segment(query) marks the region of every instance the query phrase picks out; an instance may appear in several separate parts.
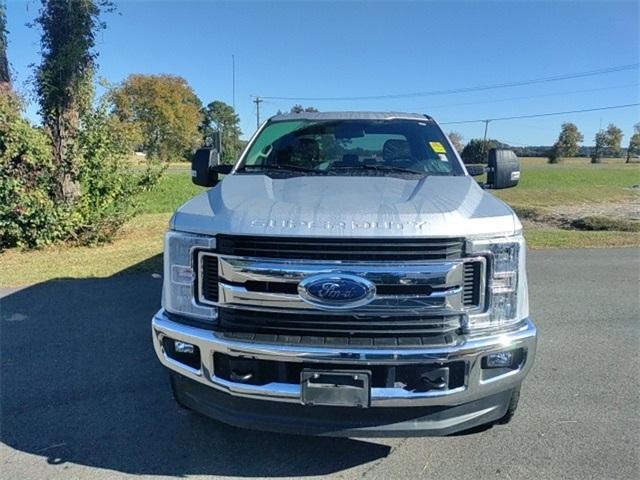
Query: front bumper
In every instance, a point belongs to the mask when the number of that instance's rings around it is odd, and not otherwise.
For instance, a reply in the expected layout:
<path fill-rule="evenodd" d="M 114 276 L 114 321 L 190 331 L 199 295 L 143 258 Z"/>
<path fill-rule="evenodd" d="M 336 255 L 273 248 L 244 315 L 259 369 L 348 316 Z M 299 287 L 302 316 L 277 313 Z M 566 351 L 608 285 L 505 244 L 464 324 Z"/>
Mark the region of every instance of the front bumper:
<path fill-rule="evenodd" d="M 215 332 L 171 321 L 162 309 L 153 318 L 152 329 L 154 348 L 162 364 L 183 378 L 191 381 L 184 385 L 193 399 L 201 392 L 207 392 L 201 386 L 209 387 L 226 396 L 229 406 L 234 405 L 233 397 L 238 397 L 237 405 L 262 405 L 268 409 L 289 407 L 304 409 L 308 417 L 310 412 L 356 410 L 342 407 L 307 407 L 301 405 L 301 388 L 299 384 L 274 382 L 263 385 L 251 385 L 231 381 L 215 376 L 213 365 L 215 352 L 231 356 L 280 362 L 331 363 L 341 364 L 347 369 L 362 369 L 369 365 L 385 364 L 390 365 L 424 364 L 457 361 L 465 361 L 465 378 L 462 386 L 448 390 L 412 391 L 401 388 L 371 388 L 371 406 L 369 415 L 398 407 L 430 407 L 434 411 L 446 407 L 456 408 L 466 405 L 454 423 L 458 430 L 495 420 L 505 413 L 511 392 L 519 386 L 531 368 L 535 354 L 537 333 L 534 325 L 528 318 L 516 329 L 498 334 L 480 336 L 468 335 L 454 345 L 429 348 L 344 348 L 316 347 L 264 344 L 223 339 Z M 196 369 L 170 358 L 164 350 L 162 342 L 164 337 L 189 343 L 199 347 L 202 368 Z M 498 375 L 482 368 L 482 358 L 488 354 L 522 347 L 524 355 L 518 367 Z M 189 404 L 194 409 L 203 411 L 211 409 L 198 408 L 198 401 Z M 233 424 L 221 414 L 208 414 Z M 448 416 L 446 432 L 451 433 L 451 420 Z M 293 424 L 294 430 L 309 432 L 301 424 L 299 430 Z M 419 413 L 421 418 L 427 416 L 422 408 Z M 260 425 L 259 421 L 249 425 Z M 251 402 L 256 400 L 269 402 Z"/>

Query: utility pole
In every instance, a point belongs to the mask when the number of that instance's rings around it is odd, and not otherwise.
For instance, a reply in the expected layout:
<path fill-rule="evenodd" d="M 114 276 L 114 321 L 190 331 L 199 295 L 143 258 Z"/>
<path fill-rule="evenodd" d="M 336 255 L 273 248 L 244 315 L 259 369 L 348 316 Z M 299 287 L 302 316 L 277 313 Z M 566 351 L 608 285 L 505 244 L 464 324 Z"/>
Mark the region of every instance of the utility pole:
<path fill-rule="evenodd" d="M 257 122 L 256 124 L 258 129 L 260 126 L 260 104 L 264 101 L 258 96 L 257 95 L 253 101 L 256 105 L 256 118 Z"/>
<path fill-rule="evenodd" d="M 491 120 L 486 120 L 482 121 L 485 123 L 484 135 L 481 154 L 481 159 L 484 160 L 485 149 L 486 147 L 487 138 L 488 126 Z"/>
<path fill-rule="evenodd" d="M 235 112 L 235 55 L 232 55 L 232 105 Z"/>

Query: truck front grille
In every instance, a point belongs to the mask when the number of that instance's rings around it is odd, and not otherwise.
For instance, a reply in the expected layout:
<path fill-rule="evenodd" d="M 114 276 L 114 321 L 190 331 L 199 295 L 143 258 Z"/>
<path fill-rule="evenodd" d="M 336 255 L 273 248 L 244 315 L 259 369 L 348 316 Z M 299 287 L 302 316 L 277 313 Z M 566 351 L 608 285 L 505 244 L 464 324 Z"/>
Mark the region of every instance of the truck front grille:
<path fill-rule="evenodd" d="M 200 262 L 200 268 L 198 269 L 200 297 L 212 302 L 217 302 L 219 297 L 219 285 L 218 264 L 217 257 L 211 256 L 202 256 Z M 195 262 L 198 261 L 196 256 Z"/>
<path fill-rule="evenodd" d="M 222 236 L 217 239 L 217 251 L 197 251 L 194 260 L 198 266 L 196 296 L 197 301 L 218 306 L 218 328 L 221 333 L 247 335 L 266 341 L 270 338 L 278 342 L 299 341 L 324 345 L 351 343 L 376 344 L 383 342 L 398 345 L 425 345 L 436 337 L 441 344 L 445 335 L 454 335 L 460 329 L 464 312 L 484 309 L 484 279 L 487 273 L 486 258 L 466 258 L 462 255 L 462 240 L 429 240 L 391 241 L 352 239 L 340 240 L 302 239 L 295 243 L 290 239 Z M 343 311 L 329 311 L 308 303 L 298 292 L 299 282 L 310 275 L 326 272 L 341 272 L 364 276 L 376 286 L 375 296 L 369 304 Z M 440 253 L 427 246 L 425 255 L 445 255 L 443 258 L 418 260 L 417 244 L 439 245 Z M 392 251 L 401 244 L 406 247 L 392 258 Z M 444 258 L 450 254 L 456 258 Z"/>
<path fill-rule="evenodd" d="M 471 309 L 481 306 L 481 296 L 483 265 L 482 261 L 470 261 L 464 263 L 463 296 L 463 302 L 464 306 Z M 199 289 L 200 298 L 213 302 L 218 302 L 219 295 L 218 257 L 209 255 L 201 257 L 201 262 L 198 274 L 201 278 Z M 242 285 L 248 290 L 269 293 L 278 293 L 297 294 L 297 282 L 270 282 L 248 281 Z M 428 294 L 435 290 L 428 286 L 402 285 L 387 285 L 381 284 L 376 286 L 379 294 Z"/>
<path fill-rule="evenodd" d="M 268 258 L 336 260 L 346 261 L 353 260 L 375 261 L 386 260 L 402 261 L 415 260 L 455 259 L 462 257 L 464 241 L 460 238 L 431 238 L 427 239 L 405 238 L 390 239 L 310 238 L 252 236 L 240 236 L 218 235 L 217 240 L 217 251 L 222 255 Z"/>
<path fill-rule="evenodd" d="M 402 337 L 419 337 L 452 332 L 460 327 L 460 315 L 440 316 L 376 316 L 293 313 L 289 313 L 220 308 L 218 317 L 220 329 L 224 331 L 273 334 L 295 336 L 330 337 L 334 336 L 341 337 L 350 336 L 371 338 L 390 335 Z M 343 343 L 339 340 L 335 340 L 339 344 Z"/>

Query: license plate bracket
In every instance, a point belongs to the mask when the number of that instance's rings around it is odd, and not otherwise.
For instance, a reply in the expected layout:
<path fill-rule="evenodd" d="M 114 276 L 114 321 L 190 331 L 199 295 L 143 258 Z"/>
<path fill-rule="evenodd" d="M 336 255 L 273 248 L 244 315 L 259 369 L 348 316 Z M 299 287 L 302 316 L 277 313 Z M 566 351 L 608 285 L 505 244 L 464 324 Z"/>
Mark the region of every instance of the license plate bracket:
<path fill-rule="evenodd" d="M 301 373 L 301 402 L 305 405 L 338 406 L 365 408 L 370 407 L 371 387 L 371 371 L 337 370 L 322 370 L 304 369 Z"/>

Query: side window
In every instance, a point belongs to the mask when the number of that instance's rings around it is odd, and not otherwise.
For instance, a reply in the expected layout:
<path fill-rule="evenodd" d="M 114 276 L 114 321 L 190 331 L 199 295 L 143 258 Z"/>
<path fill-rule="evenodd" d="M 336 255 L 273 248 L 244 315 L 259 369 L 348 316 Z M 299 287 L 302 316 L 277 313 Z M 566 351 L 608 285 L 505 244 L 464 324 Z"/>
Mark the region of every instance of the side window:
<path fill-rule="evenodd" d="M 256 140 L 250 149 L 244 161 L 245 165 L 259 165 L 263 164 L 265 160 L 272 152 L 272 146 L 277 140 L 290 133 L 301 128 L 306 122 L 291 121 L 293 122 L 285 122 L 273 123 L 265 127 Z"/>

